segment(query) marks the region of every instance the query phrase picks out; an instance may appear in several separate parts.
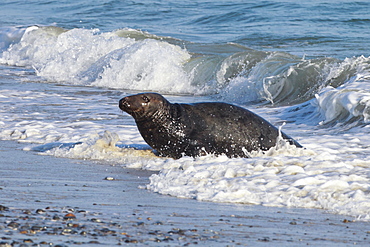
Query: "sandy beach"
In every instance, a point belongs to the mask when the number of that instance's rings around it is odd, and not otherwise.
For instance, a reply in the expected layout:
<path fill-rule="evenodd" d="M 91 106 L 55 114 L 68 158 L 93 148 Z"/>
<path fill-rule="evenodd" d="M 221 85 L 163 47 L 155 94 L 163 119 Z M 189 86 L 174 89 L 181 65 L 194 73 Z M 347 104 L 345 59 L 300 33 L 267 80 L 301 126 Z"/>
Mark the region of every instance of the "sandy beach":
<path fill-rule="evenodd" d="M 57 158 L 20 150 L 25 145 L 7 141 L 0 141 L 1 176 L 0 191 L 1 195 L 0 220 L 0 246 L 71 246 L 80 245 L 91 246 L 135 245 L 142 246 L 274 246 L 301 246 L 305 245 L 320 246 L 367 246 L 370 242 L 370 224 L 366 222 L 359 222 L 345 216 L 330 214 L 321 210 L 314 210 L 211 203 L 177 198 L 161 195 L 142 189 L 148 182 L 148 178 L 154 172 L 123 168 L 118 164 L 114 166 L 98 162 Z"/>

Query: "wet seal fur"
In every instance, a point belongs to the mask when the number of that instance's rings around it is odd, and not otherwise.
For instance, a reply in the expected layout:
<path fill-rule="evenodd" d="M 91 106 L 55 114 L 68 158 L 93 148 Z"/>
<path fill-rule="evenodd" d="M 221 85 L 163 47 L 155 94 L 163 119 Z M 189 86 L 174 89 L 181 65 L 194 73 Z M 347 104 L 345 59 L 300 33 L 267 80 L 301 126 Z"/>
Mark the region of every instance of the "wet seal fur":
<path fill-rule="evenodd" d="M 170 103 L 162 95 L 155 93 L 143 93 L 122 98 L 119 102 L 119 108 L 132 116 L 135 120 L 138 128 L 145 141 L 162 156 L 170 157 L 177 159 L 185 155 L 194 157 L 209 154 L 221 155 L 224 154 L 230 157 L 249 157 L 248 152 L 255 150 L 261 150 L 265 151 L 276 145 L 277 139 L 279 135 L 279 130 L 261 117 L 248 110 L 231 104 L 214 102 L 187 104 Z M 302 147 L 300 144 L 285 134 L 281 133 L 282 137 L 287 140 L 290 144 L 298 147 Z"/>

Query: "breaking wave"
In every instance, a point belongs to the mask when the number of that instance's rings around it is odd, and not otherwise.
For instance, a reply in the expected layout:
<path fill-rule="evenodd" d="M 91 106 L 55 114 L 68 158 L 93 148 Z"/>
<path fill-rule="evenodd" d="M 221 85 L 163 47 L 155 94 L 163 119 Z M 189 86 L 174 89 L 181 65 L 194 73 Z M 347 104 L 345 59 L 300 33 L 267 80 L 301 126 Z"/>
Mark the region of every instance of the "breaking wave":
<path fill-rule="evenodd" d="M 44 82 L 140 91 L 153 91 L 170 94 L 208 95 L 217 100 L 246 105 L 251 103 L 292 106 L 309 101 L 315 108 L 315 112 L 320 114 L 322 124 L 340 121 L 349 122 L 358 119 L 366 124 L 369 120 L 369 98 L 370 60 L 366 57 L 353 57 L 342 60 L 326 57 L 307 59 L 287 53 L 258 51 L 236 44 L 209 44 L 193 43 L 168 37 L 162 37 L 132 29 L 123 29 L 110 32 L 102 32 L 98 30 L 76 29 L 68 30 L 52 26 L 43 27 L 33 26 L 26 28 L 1 28 L 0 33 L 0 64 L 32 68 L 37 76 Z"/>

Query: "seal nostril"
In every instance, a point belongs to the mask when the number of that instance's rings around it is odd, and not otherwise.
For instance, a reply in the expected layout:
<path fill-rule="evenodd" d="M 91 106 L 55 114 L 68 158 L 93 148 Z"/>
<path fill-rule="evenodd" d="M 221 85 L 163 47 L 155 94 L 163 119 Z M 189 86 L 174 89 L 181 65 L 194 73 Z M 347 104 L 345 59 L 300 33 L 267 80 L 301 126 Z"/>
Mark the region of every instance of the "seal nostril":
<path fill-rule="evenodd" d="M 124 106 L 125 100 L 123 97 L 119 102 L 119 108 L 123 109 L 121 108 Z"/>
<path fill-rule="evenodd" d="M 124 98 L 122 98 L 119 102 L 119 109 L 120 107 L 123 111 L 123 108 L 129 108 L 130 106 L 129 101 L 128 103 L 128 98 L 126 97 Z"/>

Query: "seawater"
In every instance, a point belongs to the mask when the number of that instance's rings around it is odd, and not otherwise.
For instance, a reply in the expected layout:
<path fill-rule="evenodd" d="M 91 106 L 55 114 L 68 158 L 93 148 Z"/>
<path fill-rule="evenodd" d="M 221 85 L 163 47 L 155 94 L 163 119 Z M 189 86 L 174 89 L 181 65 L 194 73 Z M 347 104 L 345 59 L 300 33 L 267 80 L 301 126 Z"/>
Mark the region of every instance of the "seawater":
<path fill-rule="evenodd" d="M 24 150 L 62 157 L 97 160 L 126 167 L 161 171 L 150 177 L 150 183 L 145 188 L 159 193 L 205 201 L 261 205 L 268 206 L 317 208 L 363 220 L 370 219 L 370 197 L 369 193 L 370 155 L 369 127 L 370 115 L 370 74 L 369 43 L 370 3 L 366 1 L 338 1 L 334 3 L 318 0 L 308 2 L 284 1 L 180 1 L 37 1 L 4 1 L 0 12 L 3 17 L 0 24 L 0 139 L 25 142 Z M 171 102 L 189 103 L 205 101 L 222 101 L 241 105 L 264 117 L 300 142 L 306 148 L 298 149 L 282 143 L 265 153 L 254 152 L 251 159 L 206 156 L 194 159 L 189 157 L 174 160 L 155 156 L 141 137 L 132 118 L 118 109 L 118 100 L 123 96 L 144 91 L 162 92 Z"/>

